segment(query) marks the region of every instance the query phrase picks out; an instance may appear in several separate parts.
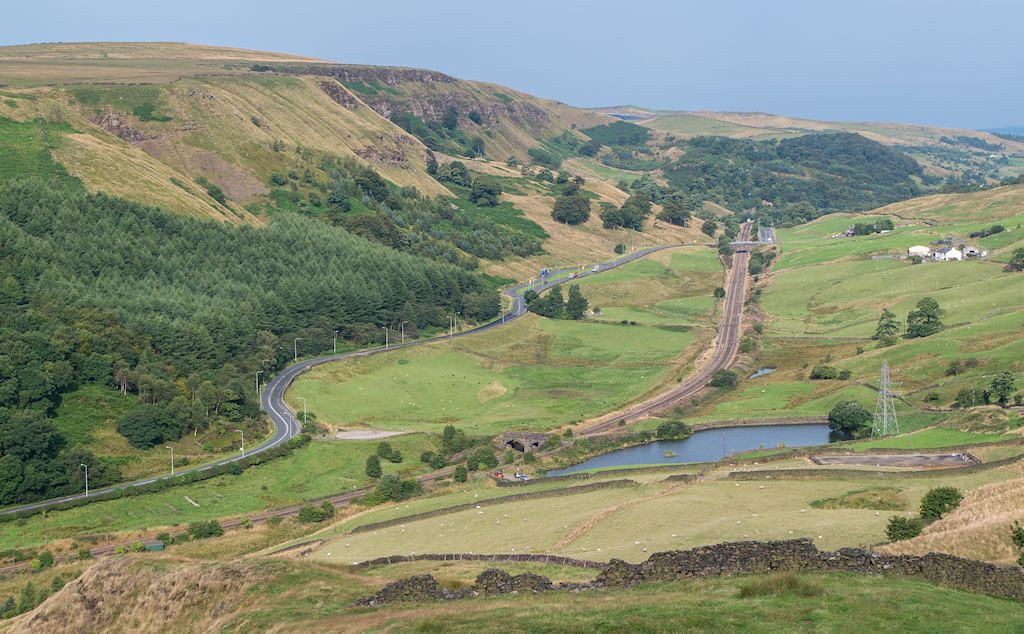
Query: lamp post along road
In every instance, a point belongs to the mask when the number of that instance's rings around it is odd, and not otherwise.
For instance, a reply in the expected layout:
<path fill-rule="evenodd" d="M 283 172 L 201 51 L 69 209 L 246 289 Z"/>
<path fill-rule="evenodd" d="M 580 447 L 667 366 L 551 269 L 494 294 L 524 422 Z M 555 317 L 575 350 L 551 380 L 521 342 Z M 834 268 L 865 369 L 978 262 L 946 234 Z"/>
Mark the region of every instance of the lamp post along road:
<path fill-rule="evenodd" d="M 448 316 L 449 322 L 449 339 L 451 340 L 453 336 L 453 319 L 451 315 Z"/>
<path fill-rule="evenodd" d="M 80 464 L 80 468 L 84 468 L 85 472 L 85 496 L 88 497 L 89 493 L 88 465 L 84 464 Z"/>
<path fill-rule="evenodd" d="M 336 354 L 337 352 L 337 336 L 339 331 L 334 329 L 333 334 L 334 338 L 333 349 L 333 353 Z"/>
<path fill-rule="evenodd" d="M 173 476 L 174 474 L 174 451 L 172 446 L 167 445 L 166 448 L 170 450 L 170 475 Z"/>
<path fill-rule="evenodd" d="M 407 321 L 402 321 L 400 325 L 401 337 L 401 343 L 405 344 L 404 343 L 404 337 L 405 339 L 404 330 L 404 325 L 409 322 Z"/>
<path fill-rule="evenodd" d="M 258 399 L 261 395 L 260 382 L 260 375 L 264 372 L 261 370 L 255 372 L 256 391 Z"/>
<path fill-rule="evenodd" d="M 389 349 L 389 329 L 385 326 L 383 328 L 385 335 L 385 350 Z"/>
<path fill-rule="evenodd" d="M 244 459 L 245 456 L 244 433 L 244 431 L 240 429 L 238 429 L 234 430 L 241 434 L 241 454 Z"/>
<path fill-rule="evenodd" d="M 294 361 L 298 362 L 297 361 L 297 342 L 304 339 L 300 338 L 295 338 L 293 343 L 294 345 Z"/>

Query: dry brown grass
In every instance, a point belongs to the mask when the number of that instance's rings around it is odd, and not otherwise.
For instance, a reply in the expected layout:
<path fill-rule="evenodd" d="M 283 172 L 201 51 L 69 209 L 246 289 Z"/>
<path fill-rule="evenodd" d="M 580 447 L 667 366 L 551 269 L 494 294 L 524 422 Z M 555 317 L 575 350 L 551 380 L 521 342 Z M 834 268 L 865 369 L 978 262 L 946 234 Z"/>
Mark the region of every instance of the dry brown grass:
<path fill-rule="evenodd" d="M 989 484 L 967 492 L 960 507 L 945 517 L 926 527 L 920 536 L 909 540 L 881 546 L 878 550 L 892 554 L 910 554 L 921 555 L 931 552 L 942 552 L 968 558 L 999 563 L 1010 563 L 1016 560 L 1019 554 L 1010 540 L 1010 527 L 1014 521 L 1024 521 L 1024 477 Z M 1019 473 L 1024 472 L 1024 466 L 1019 463 L 1011 468 Z"/>

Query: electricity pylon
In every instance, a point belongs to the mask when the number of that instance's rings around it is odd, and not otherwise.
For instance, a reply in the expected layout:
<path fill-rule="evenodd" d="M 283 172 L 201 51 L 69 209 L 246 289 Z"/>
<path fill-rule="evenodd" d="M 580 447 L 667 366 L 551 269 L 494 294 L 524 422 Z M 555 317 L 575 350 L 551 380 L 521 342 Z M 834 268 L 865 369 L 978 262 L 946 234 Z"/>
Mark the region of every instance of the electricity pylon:
<path fill-rule="evenodd" d="M 885 436 L 893 434 L 899 434 L 899 426 L 895 408 L 894 395 L 891 382 L 888 361 L 883 362 L 872 432 L 872 436 Z"/>

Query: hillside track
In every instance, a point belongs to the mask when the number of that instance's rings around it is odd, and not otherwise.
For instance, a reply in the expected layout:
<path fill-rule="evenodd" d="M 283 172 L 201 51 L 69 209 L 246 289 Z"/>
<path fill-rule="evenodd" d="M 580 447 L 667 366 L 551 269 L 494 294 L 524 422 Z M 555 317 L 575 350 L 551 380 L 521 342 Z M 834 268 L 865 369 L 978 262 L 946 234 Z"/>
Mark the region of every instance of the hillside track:
<path fill-rule="evenodd" d="M 722 317 L 716 336 L 713 353 L 709 362 L 696 373 L 675 387 L 637 405 L 590 424 L 585 424 L 575 430 L 575 434 L 587 436 L 604 433 L 613 430 L 629 421 L 642 418 L 691 398 L 709 383 L 716 371 L 728 368 L 735 358 L 739 345 L 742 315 L 745 297 L 749 251 L 737 251 L 734 255 L 727 285 Z M 751 223 L 743 223 L 737 241 L 748 241 L 751 229 Z"/>

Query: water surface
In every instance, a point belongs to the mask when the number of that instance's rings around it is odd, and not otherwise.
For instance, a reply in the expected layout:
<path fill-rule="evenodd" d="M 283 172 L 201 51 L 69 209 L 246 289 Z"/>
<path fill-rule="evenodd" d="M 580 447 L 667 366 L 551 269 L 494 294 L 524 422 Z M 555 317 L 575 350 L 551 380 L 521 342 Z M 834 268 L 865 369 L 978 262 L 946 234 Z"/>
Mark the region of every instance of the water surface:
<path fill-rule="evenodd" d="M 668 464 L 716 461 L 736 453 L 761 448 L 814 446 L 827 444 L 829 440 L 829 428 L 826 423 L 809 424 L 766 425 L 711 429 L 696 432 L 689 438 L 682 440 L 664 440 L 618 450 L 592 458 L 576 465 L 547 472 L 547 476 L 561 475 L 599 468 L 653 464 Z M 665 451 L 675 452 L 674 456 L 666 458 Z"/>

